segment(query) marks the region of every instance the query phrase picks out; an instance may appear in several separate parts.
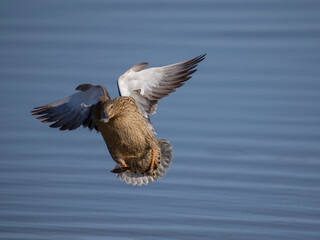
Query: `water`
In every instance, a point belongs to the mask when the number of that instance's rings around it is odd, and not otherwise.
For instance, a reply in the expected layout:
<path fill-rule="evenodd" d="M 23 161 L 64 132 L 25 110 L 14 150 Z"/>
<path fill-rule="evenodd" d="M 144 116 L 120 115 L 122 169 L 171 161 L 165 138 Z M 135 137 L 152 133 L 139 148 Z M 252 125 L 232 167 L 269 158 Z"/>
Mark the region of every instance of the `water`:
<path fill-rule="evenodd" d="M 170 239 L 320 239 L 320 110 L 320 18 L 318 1 L 273 0 L 265 1 L 147 1 L 12 1 L 0 2 L 0 73 L 1 85 L 0 152 L 0 239 Z M 32 107 L 45 104 L 73 93 L 75 87 L 82 83 L 104 84 L 112 97 L 117 96 L 116 78 L 137 62 L 147 61 L 152 66 L 159 66 L 189 59 L 206 52 L 208 58 L 200 64 L 192 79 L 175 93 L 161 101 L 156 115 L 152 119 L 159 138 L 167 138 L 173 143 L 175 159 L 166 176 L 158 182 L 140 188 L 126 185 L 109 172 L 114 165 L 100 135 L 82 128 L 75 131 L 61 132 L 35 120 L 29 113 Z"/>

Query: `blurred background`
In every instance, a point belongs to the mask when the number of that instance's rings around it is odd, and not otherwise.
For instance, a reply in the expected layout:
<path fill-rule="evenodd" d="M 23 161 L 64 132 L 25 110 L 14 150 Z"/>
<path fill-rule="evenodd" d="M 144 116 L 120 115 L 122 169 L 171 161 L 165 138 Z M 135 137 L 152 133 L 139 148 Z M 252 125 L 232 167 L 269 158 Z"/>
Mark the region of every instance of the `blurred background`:
<path fill-rule="evenodd" d="M 0 132 L 0 239 L 120 239 L 312 239 L 320 239 L 320 66 L 320 2 L 315 0 L 242 0 L 181 0 L 159 1 L 136 0 L 44 1 L 40 0 L 22 1 L 0 1 Z M 195 57 L 206 52 L 208 56 L 199 66 L 192 79 L 175 93 L 160 101 L 157 113 L 152 119 L 159 138 L 168 138 L 173 145 L 175 157 L 171 168 L 163 179 L 143 187 L 133 187 L 122 182 L 109 172 L 115 166 L 100 135 L 82 128 L 72 131 L 59 131 L 37 121 L 29 113 L 33 107 L 40 106 L 72 94 L 75 87 L 82 83 L 104 84 L 113 98 L 117 96 L 116 79 L 128 69 L 139 62 L 149 62 L 151 67 L 167 65 Z"/>

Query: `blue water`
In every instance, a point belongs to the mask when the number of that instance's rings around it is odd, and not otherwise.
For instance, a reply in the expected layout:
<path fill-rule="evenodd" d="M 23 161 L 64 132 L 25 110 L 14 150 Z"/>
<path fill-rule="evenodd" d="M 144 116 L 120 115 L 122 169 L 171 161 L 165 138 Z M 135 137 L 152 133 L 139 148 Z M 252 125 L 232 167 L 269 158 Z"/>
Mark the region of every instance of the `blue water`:
<path fill-rule="evenodd" d="M 277 0 L 259 1 L 209 0 L 191 1 L 109 1 L 19 1 L 11 0 L 0 2 L 0 155 L 0 239 L 58 240 L 63 239 L 228 239 L 302 239 L 320 239 L 320 1 Z M 72 94 L 76 86 L 82 83 L 104 84 L 113 98 L 117 96 L 116 79 L 135 63 L 147 61 L 152 68 L 189 59 L 207 52 L 207 58 L 199 66 L 192 79 L 175 93 L 160 101 L 157 114 L 151 117 L 159 138 L 168 138 L 173 145 L 175 159 L 166 176 L 159 181 L 140 188 L 125 184 L 109 172 L 114 165 L 101 136 L 86 129 L 62 132 L 36 121 L 29 113 L 33 107 L 45 104 Z"/>

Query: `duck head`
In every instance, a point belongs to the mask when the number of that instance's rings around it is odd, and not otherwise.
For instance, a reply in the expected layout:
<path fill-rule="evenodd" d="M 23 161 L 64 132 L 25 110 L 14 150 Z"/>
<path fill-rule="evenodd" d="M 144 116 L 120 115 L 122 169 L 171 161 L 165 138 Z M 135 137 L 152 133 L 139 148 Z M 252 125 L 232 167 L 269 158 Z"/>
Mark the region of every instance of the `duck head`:
<path fill-rule="evenodd" d="M 101 123 L 108 123 L 112 118 L 119 117 L 125 117 L 128 113 L 129 112 L 138 112 L 139 114 L 139 110 L 135 102 L 134 98 L 130 97 L 118 97 L 112 100 L 106 97 L 101 97 L 97 105 L 96 106 L 97 120 L 98 118 Z"/>
<path fill-rule="evenodd" d="M 115 109 L 114 105 L 112 101 L 102 102 L 101 113 L 100 122 L 105 123 L 109 122 L 109 120 L 115 116 Z"/>

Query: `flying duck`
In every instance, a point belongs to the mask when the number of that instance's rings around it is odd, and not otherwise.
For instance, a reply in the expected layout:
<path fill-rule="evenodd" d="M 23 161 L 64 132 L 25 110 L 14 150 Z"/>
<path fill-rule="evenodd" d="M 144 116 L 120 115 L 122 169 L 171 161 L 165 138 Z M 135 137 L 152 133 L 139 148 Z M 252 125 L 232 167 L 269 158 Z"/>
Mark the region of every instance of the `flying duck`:
<path fill-rule="evenodd" d="M 118 82 L 119 97 L 111 99 L 107 91 L 102 85 L 82 84 L 76 87 L 77 92 L 65 98 L 40 107 L 36 107 L 31 111 L 32 115 L 41 115 L 36 119 L 53 123 L 48 127 L 57 128 L 60 130 L 74 130 L 81 126 L 100 132 L 116 165 L 112 172 L 116 174 L 120 179 L 128 184 L 137 185 L 147 184 L 164 176 L 172 161 L 172 147 L 167 139 L 155 139 L 155 132 L 150 120 L 149 116 L 155 113 L 157 106 L 158 100 L 168 95 L 187 81 L 196 70 L 197 64 L 204 60 L 206 54 L 204 54 L 186 61 L 161 67 L 156 67 L 145 69 L 148 63 L 144 62 L 136 65 L 131 68 L 118 78 Z"/>

